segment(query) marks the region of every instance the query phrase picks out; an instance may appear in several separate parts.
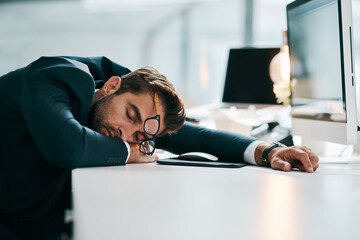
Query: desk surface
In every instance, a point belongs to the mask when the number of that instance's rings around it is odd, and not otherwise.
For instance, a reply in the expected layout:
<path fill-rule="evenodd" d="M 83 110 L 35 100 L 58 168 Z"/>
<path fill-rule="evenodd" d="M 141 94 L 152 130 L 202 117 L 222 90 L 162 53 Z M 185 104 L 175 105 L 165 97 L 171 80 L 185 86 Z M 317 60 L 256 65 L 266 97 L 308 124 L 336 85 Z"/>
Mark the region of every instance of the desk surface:
<path fill-rule="evenodd" d="M 175 240 L 204 239 L 208 240 L 231 239 L 260 239 L 293 240 L 302 239 L 307 240 L 318 239 L 360 239 L 360 164 L 322 164 L 316 173 L 310 174 L 295 171 L 288 173 L 252 166 L 236 169 L 206 168 L 195 167 L 163 166 L 152 163 L 150 164 L 130 164 L 126 166 L 116 167 L 78 169 L 73 171 L 74 218 L 74 236 L 76 240 L 121 239 L 130 240 L 134 239 Z"/>

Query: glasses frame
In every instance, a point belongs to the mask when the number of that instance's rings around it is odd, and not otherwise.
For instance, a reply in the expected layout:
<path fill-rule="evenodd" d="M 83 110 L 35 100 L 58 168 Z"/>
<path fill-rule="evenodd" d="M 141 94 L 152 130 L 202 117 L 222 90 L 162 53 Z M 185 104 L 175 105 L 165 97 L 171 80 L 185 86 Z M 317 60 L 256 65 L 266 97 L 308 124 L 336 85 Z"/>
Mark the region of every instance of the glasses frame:
<path fill-rule="evenodd" d="M 152 117 L 146 119 L 143 126 L 144 132 L 153 137 L 154 137 L 158 134 L 160 127 L 160 115 L 157 114 L 156 116 Z M 158 126 L 159 126 L 156 132 L 152 134 L 152 133 L 147 132 L 145 128 L 146 122 L 149 120 L 153 120 L 151 119 L 156 119 L 158 122 Z"/>
<path fill-rule="evenodd" d="M 140 152 L 142 152 L 142 153 L 150 156 L 153 155 L 154 152 L 156 148 L 156 141 L 155 143 L 156 137 L 160 129 L 160 116 L 159 103 L 159 99 L 157 94 L 155 91 L 154 95 L 154 99 L 156 114 L 156 116 L 148 118 L 144 121 L 144 123 L 143 128 L 145 133 L 153 137 L 151 138 L 145 139 L 140 142 L 139 147 Z M 156 119 L 158 122 L 158 128 L 156 132 L 157 133 L 152 134 L 147 132 L 145 129 L 146 122 L 152 119 Z M 151 152 L 145 152 L 141 150 L 141 146 L 146 142 L 150 142 L 148 141 L 153 141 L 154 148 L 153 149 Z"/>

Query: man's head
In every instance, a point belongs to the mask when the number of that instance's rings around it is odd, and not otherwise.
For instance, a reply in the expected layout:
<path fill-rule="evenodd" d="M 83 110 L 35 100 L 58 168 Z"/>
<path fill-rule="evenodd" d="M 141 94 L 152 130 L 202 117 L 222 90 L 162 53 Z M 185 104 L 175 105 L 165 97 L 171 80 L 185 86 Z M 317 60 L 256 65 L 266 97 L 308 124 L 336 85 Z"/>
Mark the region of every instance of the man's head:
<path fill-rule="evenodd" d="M 155 92 L 158 97 L 159 101 L 160 128 L 157 137 L 165 134 L 174 132 L 182 126 L 185 120 L 185 113 L 183 104 L 172 85 L 165 76 L 161 74 L 156 70 L 150 67 L 145 67 L 120 77 L 112 77 L 104 84 L 103 88 L 96 93 L 93 104 L 88 117 L 87 125 L 94 130 L 111 137 L 118 137 L 129 142 L 137 142 L 152 137 L 145 133 L 143 128 L 145 120 L 156 115 L 155 100 Z"/>

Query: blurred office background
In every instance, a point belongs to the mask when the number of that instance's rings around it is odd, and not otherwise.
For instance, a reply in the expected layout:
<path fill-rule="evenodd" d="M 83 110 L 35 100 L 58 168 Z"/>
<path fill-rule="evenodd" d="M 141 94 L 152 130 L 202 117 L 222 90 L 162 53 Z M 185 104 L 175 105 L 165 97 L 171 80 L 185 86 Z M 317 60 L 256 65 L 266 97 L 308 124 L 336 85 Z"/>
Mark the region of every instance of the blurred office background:
<path fill-rule="evenodd" d="M 282 43 L 282 31 L 286 29 L 286 4 L 292 1 L 285 0 L 121 0 L 0 0 L 0 75 L 24 66 L 43 55 L 105 56 L 133 70 L 148 65 L 156 68 L 171 80 L 182 97 L 187 107 L 221 101 L 229 48 L 234 47 L 279 47 Z M 353 8 L 357 62 L 357 68 L 360 63 L 360 0 L 353 0 Z M 356 73 L 360 81 L 360 68 Z"/>

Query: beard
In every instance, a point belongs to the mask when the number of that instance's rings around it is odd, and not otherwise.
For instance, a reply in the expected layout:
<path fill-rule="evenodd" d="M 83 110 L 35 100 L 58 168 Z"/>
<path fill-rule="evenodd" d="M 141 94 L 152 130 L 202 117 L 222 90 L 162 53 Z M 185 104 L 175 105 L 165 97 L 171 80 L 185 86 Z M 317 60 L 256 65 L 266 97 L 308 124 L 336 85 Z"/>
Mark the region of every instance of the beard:
<path fill-rule="evenodd" d="M 91 129 L 100 133 L 102 133 L 101 130 L 105 128 L 109 129 L 113 128 L 107 123 L 105 117 L 108 113 L 108 107 L 113 97 L 113 94 L 106 97 L 104 97 L 100 99 L 91 106 L 88 116 L 87 121 L 85 125 Z"/>

